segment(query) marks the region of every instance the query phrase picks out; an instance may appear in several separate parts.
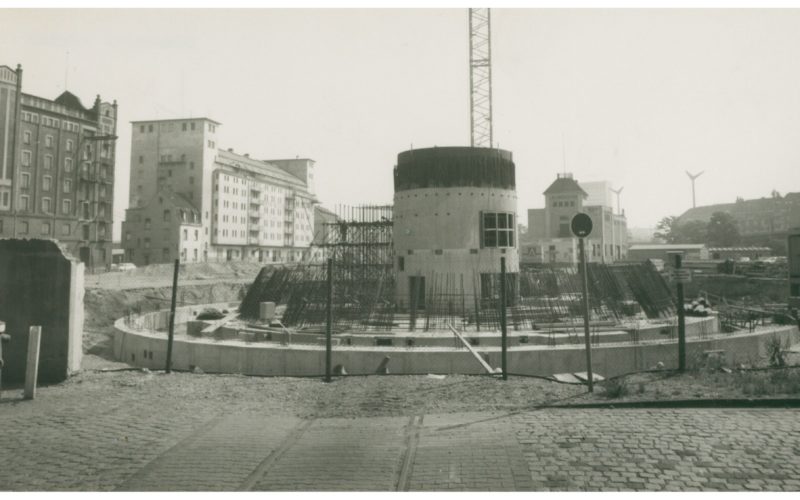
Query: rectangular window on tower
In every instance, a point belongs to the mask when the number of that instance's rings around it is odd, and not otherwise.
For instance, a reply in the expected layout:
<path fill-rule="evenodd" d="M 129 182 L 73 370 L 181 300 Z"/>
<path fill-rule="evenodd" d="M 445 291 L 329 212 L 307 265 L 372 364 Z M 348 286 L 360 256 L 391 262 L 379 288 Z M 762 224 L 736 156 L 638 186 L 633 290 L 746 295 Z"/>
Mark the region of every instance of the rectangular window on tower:
<path fill-rule="evenodd" d="M 481 246 L 485 248 L 505 248 L 514 246 L 514 215 L 509 213 L 500 213 L 482 212 L 481 217 Z"/>

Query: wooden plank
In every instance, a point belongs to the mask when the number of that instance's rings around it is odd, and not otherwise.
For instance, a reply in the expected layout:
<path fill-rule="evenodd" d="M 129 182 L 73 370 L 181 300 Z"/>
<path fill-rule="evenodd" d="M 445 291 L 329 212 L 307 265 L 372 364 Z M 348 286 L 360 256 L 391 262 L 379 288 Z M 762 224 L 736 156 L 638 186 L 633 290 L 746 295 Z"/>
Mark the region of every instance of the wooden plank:
<path fill-rule="evenodd" d="M 453 326 L 448 323 L 448 326 L 453 333 L 460 339 L 465 346 L 475 357 L 487 372 L 488 373 L 495 373 L 495 371 L 472 346 Z"/>
<path fill-rule="evenodd" d="M 214 332 L 223 326 L 227 323 L 239 317 L 239 313 L 232 313 L 220 319 L 213 322 L 202 330 L 201 333 L 205 334 Z"/>
<path fill-rule="evenodd" d="M 575 372 L 573 375 L 578 379 L 583 382 L 588 381 L 588 372 Z M 592 373 L 594 383 L 605 380 L 603 376 L 595 372 Z"/>
<path fill-rule="evenodd" d="M 567 383 L 582 383 L 581 380 L 576 377 L 570 373 L 562 373 L 558 374 L 554 374 L 550 376 L 557 381 Z"/>
<path fill-rule="evenodd" d="M 37 382 L 41 334 L 41 326 L 31 326 L 29 330 L 25 380 L 24 399 L 34 399 L 35 395 Z"/>

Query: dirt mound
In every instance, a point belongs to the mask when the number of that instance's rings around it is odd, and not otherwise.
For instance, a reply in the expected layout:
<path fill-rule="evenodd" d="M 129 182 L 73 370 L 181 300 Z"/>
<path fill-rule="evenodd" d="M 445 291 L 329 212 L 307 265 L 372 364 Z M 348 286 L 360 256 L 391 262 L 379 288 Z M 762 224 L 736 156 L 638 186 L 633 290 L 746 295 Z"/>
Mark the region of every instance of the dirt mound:
<path fill-rule="evenodd" d="M 97 288 L 86 288 L 84 298 L 84 335 L 83 342 L 84 352 L 106 357 L 111 357 L 111 341 L 114 321 L 126 315 L 144 313 L 169 308 L 171 297 L 171 287 L 153 287 L 132 289 L 116 290 Z M 206 284 L 198 284 L 179 287 L 177 298 L 177 306 L 242 300 L 247 288 L 247 283 L 235 283 L 215 282 Z"/>

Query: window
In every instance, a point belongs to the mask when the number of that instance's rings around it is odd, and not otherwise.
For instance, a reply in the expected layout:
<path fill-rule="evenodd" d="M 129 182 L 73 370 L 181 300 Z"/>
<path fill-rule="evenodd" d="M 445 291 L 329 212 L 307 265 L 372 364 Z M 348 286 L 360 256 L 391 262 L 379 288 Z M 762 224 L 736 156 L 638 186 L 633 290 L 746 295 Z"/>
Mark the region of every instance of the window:
<path fill-rule="evenodd" d="M 49 235 L 51 227 L 49 222 L 43 222 L 41 226 L 41 234 L 44 235 Z"/>
<path fill-rule="evenodd" d="M 145 229 L 150 229 L 151 225 L 151 219 L 149 218 L 145 218 L 144 225 Z M 146 239 L 146 241 L 150 241 L 148 240 Z"/>
<path fill-rule="evenodd" d="M 23 143 L 26 144 L 31 144 L 31 132 L 29 131 L 24 131 L 23 136 Z"/>
<path fill-rule="evenodd" d="M 66 223 L 62 225 L 62 235 L 70 235 L 71 233 L 71 227 L 69 223 Z"/>
<path fill-rule="evenodd" d="M 139 158 L 139 164 L 143 164 L 144 160 L 144 157 L 140 155 Z"/>
<path fill-rule="evenodd" d="M 23 234 L 27 234 L 29 229 L 28 222 L 26 221 L 22 221 L 20 224 L 20 233 Z"/>
<path fill-rule="evenodd" d="M 47 169 L 52 169 L 53 159 L 52 155 L 46 155 L 44 158 L 44 168 Z"/>
<path fill-rule="evenodd" d="M 150 124 L 148 126 L 148 133 L 152 133 L 153 131 L 153 126 L 154 125 Z"/>
<path fill-rule="evenodd" d="M 144 125 L 140 125 L 140 133 L 144 133 L 145 131 L 145 127 Z"/>
<path fill-rule="evenodd" d="M 31 164 L 31 151 L 22 151 L 22 155 L 21 162 L 23 166 L 30 166 Z"/>
<path fill-rule="evenodd" d="M 183 239 L 184 241 L 188 240 L 188 231 L 189 230 L 185 229 L 183 231 Z"/>
<path fill-rule="evenodd" d="M 42 211 L 46 213 L 50 213 L 52 206 L 51 208 L 52 203 L 51 198 L 42 198 Z"/>
<path fill-rule="evenodd" d="M 67 172 L 71 172 L 73 167 L 73 160 L 70 158 L 66 158 L 65 161 L 65 171 Z"/>
<path fill-rule="evenodd" d="M 44 176 L 43 179 L 43 190 L 47 191 L 51 190 L 52 182 L 52 177 L 50 176 Z"/>
<path fill-rule="evenodd" d="M 21 188 L 29 188 L 30 186 L 30 174 L 28 173 L 22 173 L 21 176 Z"/>
<path fill-rule="evenodd" d="M 187 123 L 182 123 L 182 131 L 187 131 Z"/>
<path fill-rule="evenodd" d="M 106 185 L 101 185 L 99 190 L 99 194 L 101 198 L 105 198 L 107 194 L 107 189 Z"/>
<path fill-rule="evenodd" d="M 194 177 L 191 177 L 190 175 L 189 180 L 189 184 L 192 185 L 194 184 Z"/>
<path fill-rule="evenodd" d="M 167 222 L 171 221 L 170 220 L 171 215 L 170 210 L 164 210 L 163 213 L 163 221 Z"/>
<path fill-rule="evenodd" d="M 63 189 L 64 193 L 70 193 L 71 191 L 72 180 L 68 179 L 67 178 L 64 182 Z"/>
<path fill-rule="evenodd" d="M 68 152 L 72 152 L 74 143 L 73 140 L 69 139 L 66 142 L 66 151 Z"/>
<path fill-rule="evenodd" d="M 45 142 L 45 146 L 49 148 L 52 148 L 53 144 L 53 136 L 51 135 L 46 135 Z"/>
<path fill-rule="evenodd" d="M 144 241 L 144 247 L 146 248 L 150 248 L 150 238 L 145 238 Z"/>
<path fill-rule="evenodd" d="M 189 167 L 190 165 L 190 170 L 193 170 L 194 168 L 194 162 L 190 162 Z"/>
<path fill-rule="evenodd" d="M 514 218 L 513 214 L 507 213 L 482 213 L 482 246 L 487 248 L 498 247 L 514 247 Z"/>
<path fill-rule="evenodd" d="M 66 199 L 62 201 L 62 213 L 66 215 L 70 214 L 71 212 L 71 200 L 67 199 Z"/>
<path fill-rule="evenodd" d="M 194 240 L 197 241 L 198 239 L 199 233 L 197 229 L 195 229 L 194 232 Z"/>
<path fill-rule="evenodd" d="M 398 259 L 398 270 L 402 272 L 403 270 L 404 272 L 404 256 L 399 256 Z"/>

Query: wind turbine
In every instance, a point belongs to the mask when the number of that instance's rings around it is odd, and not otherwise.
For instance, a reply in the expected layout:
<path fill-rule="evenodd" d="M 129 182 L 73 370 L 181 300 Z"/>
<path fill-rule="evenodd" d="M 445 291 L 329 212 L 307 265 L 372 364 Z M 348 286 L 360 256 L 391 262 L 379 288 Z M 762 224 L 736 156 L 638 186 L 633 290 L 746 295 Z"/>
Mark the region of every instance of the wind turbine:
<path fill-rule="evenodd" d="M 610 188 L 611 191 L 616 194 L 617 202 L 617 213 L 621 215 L 620 204 L 620 194 L 624 188 L 624 187 L 625 186 L 621 187 L 617 190 Z"/>
<path fill-rule="evenodd" d="M 696 206 L 695 195 L 695 180 L 705 172 L 703 171 L 702 171 L 696 174 L 692 174 L 688 171 L 686 171 L 687 176 L 690 178 L 692 185 L 692 196 L 693 208 L 697 207 Z"/>

